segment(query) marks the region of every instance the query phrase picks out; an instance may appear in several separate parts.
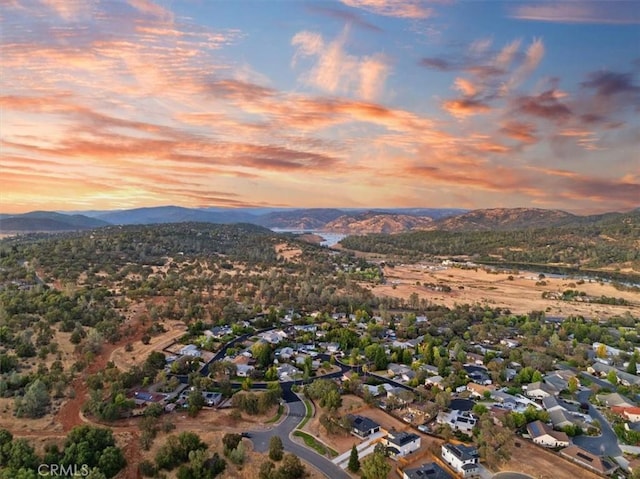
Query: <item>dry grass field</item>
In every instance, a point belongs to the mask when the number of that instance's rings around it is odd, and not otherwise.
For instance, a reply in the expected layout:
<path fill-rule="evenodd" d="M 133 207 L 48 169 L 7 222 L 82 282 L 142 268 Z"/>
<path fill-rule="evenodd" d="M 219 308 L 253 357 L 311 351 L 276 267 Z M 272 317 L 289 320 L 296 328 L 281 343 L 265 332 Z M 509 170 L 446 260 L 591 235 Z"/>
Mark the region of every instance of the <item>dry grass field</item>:
<path fill-rule="evenodd" d="M 500 467 L 500 471 L 508 471 L 525 473 L 537 479 L 597 479 L 602 477 L 579 466 L 557 455 L 552 452 L 536 446 L 526 441 L 517 441 L 521 446 L 512 448 L 512 455 L 510 460 L 505 464 Z"/>
<path fill-rule="evenodd" d="M 604 318 L 623 314 L 628 311 L 637 316 L 640 312 L 640 293 L 618 290 L 608 283 L 592 282 L 577 284 L 574 279 L 544 278 L 545 285 L 535 285 L 539 281 L 537 273 L 522 271 L 510 273 L 500 273 L 490 272 L 481 268 L 474 269 L 448 268 L 435 271 L 430 269 L 426 265 L 414 264 L 384 268 L 386 284 L 373 286 L 372 290 L 375 295 L 408 298 L 413 293 L 432 302 L 452 307 L 456 304 L 477 304 L 510 309 L 513 313 L 521 314 L 536 310 L 546 311 L 548 315 L 582 315 L 589 318 Z M 542 299 L 542 292 L 561 292 L 567 289 L 576 289 L 590 295 L 623 298 L 633 304 L 627 306 L 621 306 Z M 425 285 L 430 283 L 446 285 L 451 288 L 451 293 L 436 291 Z"/>
<path fill-rule="evenodd" d="M 166 332 L 151 338 L 150 343 L 146 345 L 139 341 L 130 343 L 133 349 L 130 351 L 126 351 L 126 346 L 121 346 L 113 350 L 110 356 L 110 360 L 122 371 L 128 371 L 132 366 L 142 364 L 152 351 L 160 351 L 171 344 L 186 333 L 187 327 L 184 322 L 175 320 L 176 321 L 169 321 L 165 323 Z"/>

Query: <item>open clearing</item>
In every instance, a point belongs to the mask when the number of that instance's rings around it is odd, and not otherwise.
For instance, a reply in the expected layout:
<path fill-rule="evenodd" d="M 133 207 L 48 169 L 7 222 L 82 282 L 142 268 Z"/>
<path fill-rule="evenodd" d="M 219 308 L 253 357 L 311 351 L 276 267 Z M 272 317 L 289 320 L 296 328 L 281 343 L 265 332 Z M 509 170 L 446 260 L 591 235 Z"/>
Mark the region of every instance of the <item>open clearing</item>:
<path fill-rule="evenodd" d="M 564 278 L 544 278 L 545 285 L 535 285 L 539 280 L 537 273 L 522 271 L 510 273 L 495 273 L 479 267 L 475 270 L 449 267 L 436 270 L 422 264 L 404 264 L 393 267 L 384 267 L 386 284 L 372 286 L 372 292 L 378 296 L 400 297 L 407 299 L 413 293 L 432 302 L 452 307 L 456 304 L 479 304 L 491 307 L 507 308 L 517 314 L 523 314 L 535 310 L 546 311 L 548 315 L 566 316 L 574 314 L 590 318 L 604 318 L 623 314 L 628 311 L 635 315 L 640 314 L 640 293 L 618 290 L 608 283 L 592 282 L 587 281 L 583 284 L 577 284 L 576 280 Z M 623 306 L 541 299 L 542 292 L 561 292 L 567 289 L 583 291 L 589 295 L 623 298 L 633 304 L 629 306 Z M 451 292 L 435 291 L 424 283 L 442 284 L 451 287 Z"/>
<path fill-rule="evenodd" d="M 161 334 L 157 336 L 152 337 L 149 344 L 145 345 L 141 341 L 131 342 L 132 350 L 126 352 L 126 346 L 121 346 L 113 350 L 110 356 L 110 360 L 122 371 L 126 371 L 130 370 L 132 366 L 142 364 L 152 351 L 160 351 L 170 345 L 176 340 L 185 334 L 188 328 L 183 321 L 174 320 L 166 323 L 167 332 Z"/>
<path fill-rule="evenodd" d="M 511 458 L 508 462 L 500 467 L 500 471 L 518 472 L 530 475 L 536 479 L 598 479 L 600 476 L 571 462 L 560 457 L 554 453 L 533 445 L 525 441 L 519 440 L 520 447 L 513 447 Z"/>

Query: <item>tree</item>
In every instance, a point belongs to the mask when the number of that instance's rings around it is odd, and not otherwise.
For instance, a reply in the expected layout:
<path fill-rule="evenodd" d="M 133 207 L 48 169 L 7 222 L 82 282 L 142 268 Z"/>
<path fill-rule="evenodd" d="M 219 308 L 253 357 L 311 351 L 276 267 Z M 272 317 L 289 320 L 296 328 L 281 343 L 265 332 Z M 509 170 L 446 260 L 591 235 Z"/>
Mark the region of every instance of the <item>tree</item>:
<path fill-rule="evenodd" d="M 37 379 L 27 387 L 24 397 L 16 400 L 16 414 L 19 418 L 25 416 L 31 418 L 35 418 L 43 416 L 46 412 L 50 404 L 49 393 L 45 384 L 39 379 Z"/>
<path fill-rule="evenodd" d="M 276 479 L 301 479 L 306 475 L 306 471 L 299 458 L 295 455 L 291 453 L 288 453 L 283 457 L 282 464 L 278 469 L 276 475 Z"/>
<path fill-rule="evenodd" d="M 608 372 L 607 377 L 608 382 L 609 382 L 614 385 L 617 385 L 618 383 L 618 378 L 616 373 L 615 370 L 612 370 Z"/>
<path fill-rule="evenodd" d="M 631 357 L 625 372 L 636 375 L 637 373 L 637 365 L 636 354 L 634 353 Z"/>
<path fill-rule="evenodd" d="M 568 381 L 568 385 L 567 387 L 568 391 L 572 394 L 575 394 L 579 387 L 579 382 L 577 378 L 575 377 L 571 377 Z"/>
<path fill-rule="evenodd" d="M 352 448 L 348 465 L 349 470 L 355 473 L 356 471 L 357 473 L 360 468 L 360 463 L 358 453 L 358 451 L 355 444 L 354 444 Z"/>
<path fill-rule="evenodd" d="M 205 401 L 201 391 L 195 387 L 190 393 L 188 397 L 188 412 L 189 416 L 196 416 L 199 411 L 204 407 Z"/>
<path fill-rule="evenodd" d="M 386 456 L 382 448 L 376 446 L 373 453 L 367 456 L 361 463 L 361 475 L 362 479 L 386 479 L 392 467 L 386 462 Z"/>
<path fill-rule="evenodd" d="M 274 461 L 280 461 L 283 457 L 284 452 L 283 447 L 282 439 L 278 436 L 272 436 L 269 443 L 269 458 Z"/>
<path fill-rule="evenodd" d="M 603 359 L 607 357 L 607 346 L 604 344 L 599 344 L 596 349 L 596 356 L 601 359 Z"/>
<path fill-rule="evenodd" d="M 229 433 L 224 435 L 222 440 L 224 453 L 225 455 L 229 455 L 230 452 L 237 448 L 240 443 L 241 443 L 242 437 L 240 434 L 233 433 Z"/>
<path fill-rule="evenodd" d="M 262 463 L 259 470 L 259 474 L 258 479 L 273 479 L 274 477 L 274 473 L 275 467 L 273 463 L 269 461 L 267 461 Z"/>

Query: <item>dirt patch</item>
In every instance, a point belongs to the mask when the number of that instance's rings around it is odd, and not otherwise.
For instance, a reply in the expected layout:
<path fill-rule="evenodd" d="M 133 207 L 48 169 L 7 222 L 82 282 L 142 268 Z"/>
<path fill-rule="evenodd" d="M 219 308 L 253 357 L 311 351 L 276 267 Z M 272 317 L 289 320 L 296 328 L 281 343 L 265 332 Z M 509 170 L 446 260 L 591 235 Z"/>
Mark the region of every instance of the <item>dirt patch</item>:
<path fill-rule="evenodd" d="M 144 362 L 151 352 L 156 351 L 160 351 L 170 345 L 176 340 L 185 334 L 187 330 L 187 326 L 182 321 L 170 321 L 166 324 L 168 331 L 152 338 L 147 346 L 140 341 L 128 341 L 132 348 L 132 351 L 126 351 L 126 345 L 115 348 L 111 353 L 109 358 L 121 371 L 127 371 L 135 365 L 138 365 Z"/>
<path fill-rule="evenodd" d="M 598 479 L 600 476 L 569 461 L 564 459 L 552 452 L 533 445 L 525 441 L 519 440 L 520 447 L 513 447 L 511 458 L 508 462 L 499 468 L 500 471 L 506 471 L 519 472 L 530 475 L 538 479 L 573 479 L 577 478 L 586 479 Z"/>
<path fill-rule="evenodd" d="M 302 255 L 302 251 L 300 248 L 294 247 L 286 243 L 279 243 L 274 246 L 276 253 L 281 258 L 287 261 L 299 260 Z"/>
<path fill-rule="evenodd" d="M 424 264 L 405 264 L 390 268 L 384 268 L 386 283 L 372 287 L 372 292 L 377 296 L 401 297 L 407 299 L 413 293 L 432 302 L 452 307 L 456 304 L 479 304 L 510 309 L 513 313 L 522 314 L 535 310 L 546 311 L 548 315 L 582 315 L 589 318 L 606 318 L 616 315 L 621 315 L 628 311 L 635 315 L 640 314 L 640 293 L 618 290 L 608 283 L 592 282 L 577 284 L 575 280 L 560 278 L 544 278 L 545 285 L 536 284 L 539 280 L 537 273 L 522 271 L 511 273 L 500 273 L 488 272 L 481 268 L 474 269 L 448 268 L 441 267 L 431 268 Z M 542 292 L 560 292 L 567 289 L 576 289 L 590 295 L 623 298 L 630 302 L 631 306 L 621 306 L 542 299 Z M 439 291 L 430 284 L 451 287 L 451 292 Z"/>

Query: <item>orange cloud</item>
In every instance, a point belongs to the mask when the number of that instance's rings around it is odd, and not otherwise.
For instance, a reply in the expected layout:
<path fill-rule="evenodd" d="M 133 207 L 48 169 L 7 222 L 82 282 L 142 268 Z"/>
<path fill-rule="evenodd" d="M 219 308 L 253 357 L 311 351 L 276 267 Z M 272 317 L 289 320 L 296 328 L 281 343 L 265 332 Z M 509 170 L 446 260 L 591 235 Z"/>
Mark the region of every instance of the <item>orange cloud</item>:
<path fill-rule="evenodd" d="M 445 101 L 442 106 L 447 112 L 459 119 L 463 119 L 469 116 L 490 112 L 491 110 L 490 106 L 480 100 L 470 99 L 459 99 L 457 100 L 453 100 Z"/>

